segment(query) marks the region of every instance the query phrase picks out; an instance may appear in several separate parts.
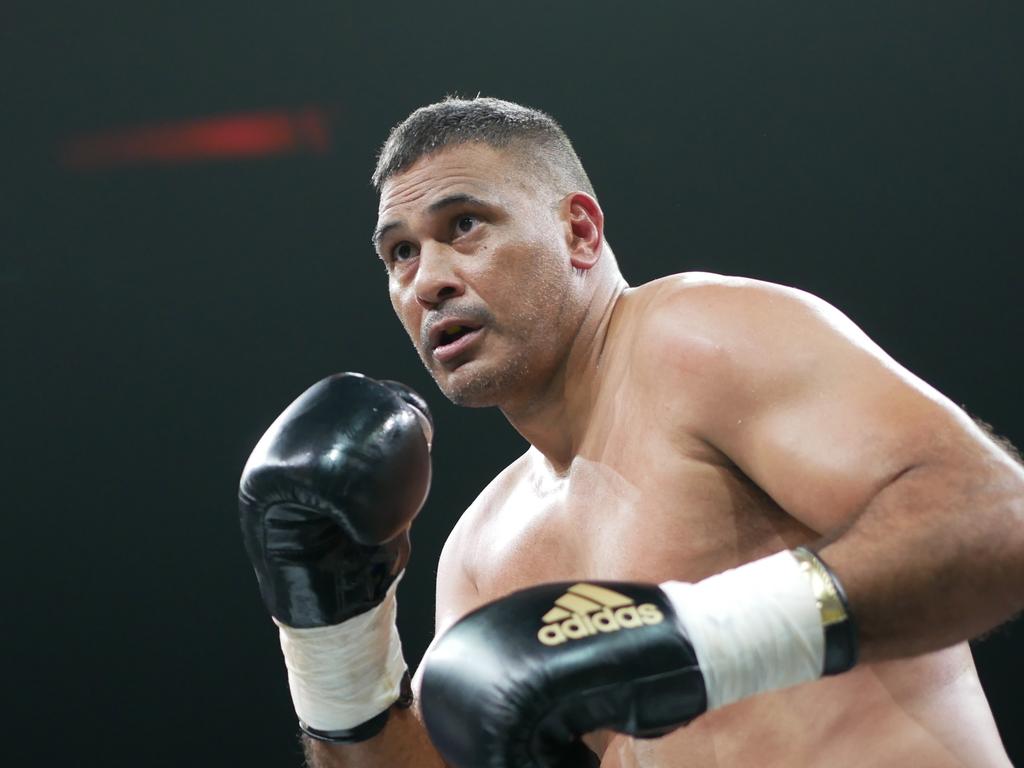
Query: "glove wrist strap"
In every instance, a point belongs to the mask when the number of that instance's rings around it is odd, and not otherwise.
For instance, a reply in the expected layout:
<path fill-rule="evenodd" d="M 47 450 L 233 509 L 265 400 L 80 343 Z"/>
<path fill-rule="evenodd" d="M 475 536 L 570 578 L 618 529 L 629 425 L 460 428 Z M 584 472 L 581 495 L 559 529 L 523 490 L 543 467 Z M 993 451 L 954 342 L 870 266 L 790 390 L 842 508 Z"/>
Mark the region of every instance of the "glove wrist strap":
<path fill-rule="evenodd" d="M 374 717 L 352 728 L 327 731 L 313 728 L 300 719 L 299 724 L 300 730 L 309 737 L 319 741 L 334 743 L 355 743 L 369 740 L 382 731 L 386 725 L 392 708 L 408 709 L 413 701 L 410 675 L 406 670 L 401 682 L 401 692 L 397 701 L 390 707 Z"/>
<path fill-rule="evenodd" d="M 390 707 L 403 698 L 403 681 L 408 674 L 395 621 L 397 607 L 395 593 L 400 579 L 396 579 L 380 604 L 337 625 L 307 628 L 294 628 L 277 621 L 293 704 L 303 731 L 314 738 L 332 741 L 360 741 L 371 737 L 384 727 Z"/>
<path fill-rule="evenodd" d="M 821 560 L 805 549 L 800 552 L 783 551 L 692 584 L 668 581 L 660 585 L 671 600 L 684 633 L 692 645 L 705 679 L 710 710 L 761 692 L 792 686 L 849 669 L 856 659 L 853 624 L 838 582 Z"/>

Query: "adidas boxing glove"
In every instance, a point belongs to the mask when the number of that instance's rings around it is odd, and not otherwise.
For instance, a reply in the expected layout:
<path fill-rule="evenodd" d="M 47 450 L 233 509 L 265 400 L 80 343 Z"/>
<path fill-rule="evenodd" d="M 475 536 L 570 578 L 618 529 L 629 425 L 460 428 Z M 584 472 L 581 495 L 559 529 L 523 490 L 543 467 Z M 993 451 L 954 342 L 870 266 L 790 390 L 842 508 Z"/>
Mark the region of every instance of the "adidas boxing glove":
<path fill-rule="evenodd" d="M 421 702 L 425 723 L 435 745 L 452 768 L 570 768 L 580 735 L 605 728 L 637 737 L 661 736 L 707 711 L 751 695 L 850 669 L 856 658 L 855 634 L 842 591 L 831 572 L 810 551 L 799 549 L 759 560 L 693 584 L 669 582 L 659 585 L 619 582 L 551 583 L 523 590 L 481 607 L 459 620 L 440 638 L 425 660 Z"/>

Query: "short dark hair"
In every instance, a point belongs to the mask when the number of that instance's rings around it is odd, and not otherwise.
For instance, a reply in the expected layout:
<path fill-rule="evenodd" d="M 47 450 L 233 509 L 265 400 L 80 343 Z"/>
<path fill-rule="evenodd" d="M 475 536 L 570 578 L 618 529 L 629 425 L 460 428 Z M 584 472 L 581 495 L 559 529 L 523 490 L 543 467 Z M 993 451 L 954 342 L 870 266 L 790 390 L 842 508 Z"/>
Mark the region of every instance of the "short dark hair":
<path fill-rule="evenodd" d="M 379 154 L 372 182 L 378 193 L 387 179 L 409 168 L 420 159 L 447 147 L 472 142 L 479 142 L 497 149 L 523 149 L 523 159 L 537 166 L 536 170 L 549 176 L 552 183 L 563 193 L 579 190 L 594 196 L 594 190 L 578 156 L 561 126 L 549 114 L 505 100 L 479 96 L 470 100 L 453 97 L 417 109 L 391 131 Z"/>

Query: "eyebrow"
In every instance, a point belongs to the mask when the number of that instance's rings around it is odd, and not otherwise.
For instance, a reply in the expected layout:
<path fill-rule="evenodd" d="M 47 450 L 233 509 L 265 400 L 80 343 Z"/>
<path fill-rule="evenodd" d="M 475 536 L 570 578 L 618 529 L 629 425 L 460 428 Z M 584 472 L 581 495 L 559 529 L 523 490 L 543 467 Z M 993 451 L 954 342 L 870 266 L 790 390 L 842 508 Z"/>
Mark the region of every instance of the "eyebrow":
<path fill-rule="evenodd" d="M 446 196 L 430 204 L 426 209 L 426 213 L 435 214 L 447 208 L 463 205 L 483 206 L 487 208 L 490 204 L 483 200 L 472 195 L 464 193 L 459 193 Z M 372 245 L 379 250 L 379 245 L 388 232 L 403 226 L 405 221 L 397 220 L 382 225 L 376 228 L 371 238 Z"/>

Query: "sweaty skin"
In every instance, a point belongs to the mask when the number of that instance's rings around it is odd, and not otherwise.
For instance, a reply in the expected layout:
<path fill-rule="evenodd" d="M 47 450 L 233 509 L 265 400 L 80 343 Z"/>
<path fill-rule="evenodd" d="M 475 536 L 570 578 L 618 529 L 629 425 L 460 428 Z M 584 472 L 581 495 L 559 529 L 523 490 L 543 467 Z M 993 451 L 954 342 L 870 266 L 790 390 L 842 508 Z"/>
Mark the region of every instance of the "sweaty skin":
<path fill-rule="evenodd" d="M 803 292 L 755 281 L 697 273 L 672 276 L 629 289 L 604 238 L 602 210 L 589 195 L 556 190 L 523 174 L 516 153 L 472 144 L 443 149 L 388 180 L 382 189 L 376 246 L 388 269 L 391 302 L 430 373 L 452 401 L 473 406 L 498 406 L 532 447 L 489 485 L 455 526 L 440 559 L 437 586 L 437 633 L 480 604 L 537 583 L 558 580 L 694 581 L 780 550 L 829 537 L 821 554 L 842 579 L 861 628 L 863 663 L 847 674 L 744 700 L 706 715 L 658 740 L 635 740 L 606 732 L 585 737 L 605 768 L 721 768 L 747 766 L 1009 766 L 965 642 L 1020 609 L 1024 471 L 948 400 L 894 362 L 838 311 Z M 363 766 L 442 765 L 414 716 L 394 717 L 380 736 L 356 747 L 312 745 L 316 765 Z M 439 323 L 461 321 L 481 329 L 455 357 L 436 356 L 433 347 Z"/>

